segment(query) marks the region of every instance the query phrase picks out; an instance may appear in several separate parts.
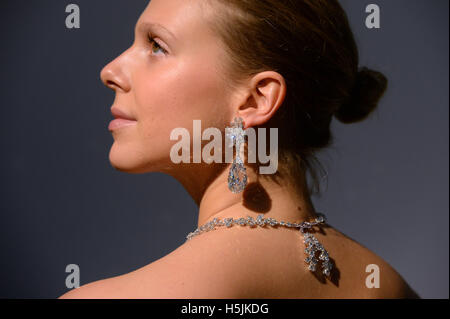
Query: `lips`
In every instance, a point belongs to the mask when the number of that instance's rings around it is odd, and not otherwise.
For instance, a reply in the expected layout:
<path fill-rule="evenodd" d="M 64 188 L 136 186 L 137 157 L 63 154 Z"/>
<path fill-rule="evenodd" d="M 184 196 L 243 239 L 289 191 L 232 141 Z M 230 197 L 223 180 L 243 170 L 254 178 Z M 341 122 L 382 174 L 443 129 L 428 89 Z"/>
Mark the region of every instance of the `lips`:
<path fill-rule="evenodd" d="M 117 130 L 121 128 L 128 127 L 136 124 L 137 120 L 129 114 L 122 110 L 117 107 L 113 107 L 112 106 L 111 111 L 112 114 L 115 119 L 114 120 L 110 122 L 109 127 L 108 126 L 109 131 L 113 131 Z"/>
<path fill-rule="evenodd" d="M 130 115 L 129 115 L 124 111 L 116 107 L 112 107 L 111 110 L 112 115 L 117 119 L 124 119 L 134 121 L 136 121 L 137 120 Z"/>

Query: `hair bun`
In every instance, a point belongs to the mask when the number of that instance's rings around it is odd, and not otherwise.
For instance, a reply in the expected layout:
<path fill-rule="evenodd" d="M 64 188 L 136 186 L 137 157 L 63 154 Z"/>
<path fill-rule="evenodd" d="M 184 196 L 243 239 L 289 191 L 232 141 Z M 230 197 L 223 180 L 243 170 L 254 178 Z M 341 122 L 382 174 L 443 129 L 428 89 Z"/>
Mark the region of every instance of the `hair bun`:
<path fill-rule="evenodd" d="M 347 101 L 343 103 L 339 109 L 334 114 L 339 121 L 343 123 L 352 123 L 361 121 L 365 119 L 374 111 L 377 106 L 379 101 L 384 94 L 387 88 L 388 80 L 382 73 L 364 67 L 359 70 L 356 77 L 354 86 Z"/>

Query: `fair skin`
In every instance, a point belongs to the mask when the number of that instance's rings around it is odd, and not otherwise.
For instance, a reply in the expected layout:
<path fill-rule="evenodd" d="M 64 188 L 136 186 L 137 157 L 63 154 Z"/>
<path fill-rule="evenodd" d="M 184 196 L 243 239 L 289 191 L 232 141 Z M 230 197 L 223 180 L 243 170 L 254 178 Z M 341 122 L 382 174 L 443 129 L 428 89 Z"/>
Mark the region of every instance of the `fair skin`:
<path fill-rule="evenodd" d="M 117 94 L 112 108 L 116 117 L 123 117 L 109 127 L 115 140 L 110 152 L 110 162 L 118 170 L 130 173 L 162 172 L 171 175 L 181 183 L 199 206 L 198 219 L 199 226 L 214 218 L 257 216 L 263 208 L 265 217 L 294 222 L 300 222 L 315 216 L 313 206 L 306 192 L 298 190 L 287 180 L 280 184 L 270 180 L 260 178 L 254 170 L 248 168 L 249 182 L 271 204 L 264 206 L 259 196 L 252 204 L 252 195 L 230 193 L 227 186 L 228 166 L 219 164 L 174 164 L 169 157 L 170 149 L 173 144 L 169 139 L 171 129 L 182 127 L 192 131 L 192 119 L 202 119 L 202 127 L 217 127 L 223 132 L 236 115 L 244 119 L 246 129 L 266 123 L 282 105 L 287 89 L 283 77 L 276 72 L 266 71 L 253 76 L 240 87 L 231 89 L 223 71 L 224 51 L 223 45 L 206 23 L 205 15 L 212 14 L 197 0 L 152 0 L 136 23 L 135 43 L 101 71 L 102 81 Z M 90 283 L 65 294 L 59 298 L 377 298 L 401 298 L 409 295 L 409 288 L 395 270 L 375 254 L 328 225 L 315 235 L 328 251 L 337 268 L 332 281 L 322 281 L 305 268 L 302 238 L 298 230 L 283 228 L 259 228 L 235 227 L 205 233 L 185 243 L 166 256 L 131 273 Z M 382 272 L 380 289 L 368 289 L 365 284 L 367 264 L 377 264 Z M 147 41 L 150 32 L 155 42 Z"/>

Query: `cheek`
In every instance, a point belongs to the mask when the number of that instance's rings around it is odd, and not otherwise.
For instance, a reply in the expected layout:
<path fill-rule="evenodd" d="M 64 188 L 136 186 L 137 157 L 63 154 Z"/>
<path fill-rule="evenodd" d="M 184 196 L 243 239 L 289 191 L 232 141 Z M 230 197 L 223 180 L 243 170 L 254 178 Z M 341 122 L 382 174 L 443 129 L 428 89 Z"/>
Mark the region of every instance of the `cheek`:
<path fill-rule="evenodd" d="M 223 84 L 220 77 L 211 64 L 194 61 L 180 63 L 175 66 L 168 66 L 163 70 L 150 74 L 143 75 L 141 80 L 137 82 L 140 86 L 137 91 L 136 98 L 137 113 L 142 132 L 148 137 L 161 137 L 165 136 L 168 142 L 170 133 L 174 128 L 182 127 L 192 131 L 193 120 L 202 120 L 202 127 L 221 127 L 228 117 L 226 96 Z"/>

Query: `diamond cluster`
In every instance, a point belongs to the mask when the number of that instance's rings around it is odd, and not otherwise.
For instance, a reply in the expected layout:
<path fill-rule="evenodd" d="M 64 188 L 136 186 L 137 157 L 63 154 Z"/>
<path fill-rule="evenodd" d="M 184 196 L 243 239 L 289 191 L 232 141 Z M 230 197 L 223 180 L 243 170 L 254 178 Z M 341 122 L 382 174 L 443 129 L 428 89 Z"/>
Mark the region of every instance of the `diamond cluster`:
<path fill-rule="evenodd" d="M 306 245 L 305 252 L 306 256 L 305 261 L 308 265 L 308 269 L 313 272 L 315 272 L 320 264 L 323 275 L 330 277 L 333 266 L 328 253 L 321 243 L 317 239 L 313 234 L 309 232 L 313 227 L 325 223 L 326 220 L 324 215 L 320 213 L 317 213 L 318 217 L 312 222 L 293 223 L 275 220 L 274 218 L 264 218 L 262 214 L 258 215 L 256 219 L 250 216 L 243 218 L 225 218 L 222 220 L 215 218 L 195 230 L 187 235 L 185 239 L 190 240 L 195 236 L 208 231 L 214 230 L 218 227 L 224 226 L 228 228 L 234 225 L 257 227 L 257 226 L 264 227 L 267 225 L 273 227 L 278 225 L 286 227 L 290 227 L 299 228 L 299 229 L 303 236 L 303 241 Z"/>

